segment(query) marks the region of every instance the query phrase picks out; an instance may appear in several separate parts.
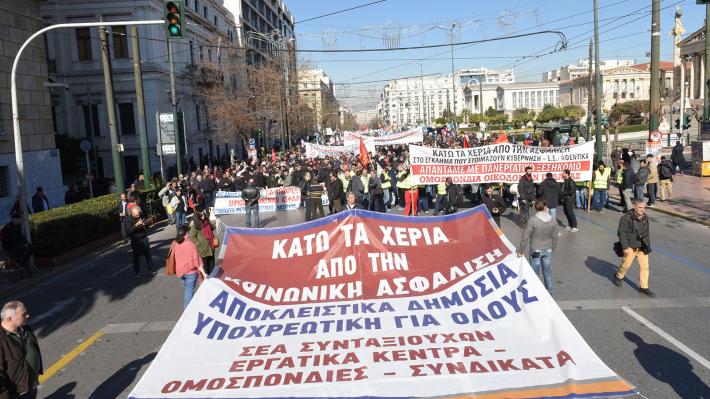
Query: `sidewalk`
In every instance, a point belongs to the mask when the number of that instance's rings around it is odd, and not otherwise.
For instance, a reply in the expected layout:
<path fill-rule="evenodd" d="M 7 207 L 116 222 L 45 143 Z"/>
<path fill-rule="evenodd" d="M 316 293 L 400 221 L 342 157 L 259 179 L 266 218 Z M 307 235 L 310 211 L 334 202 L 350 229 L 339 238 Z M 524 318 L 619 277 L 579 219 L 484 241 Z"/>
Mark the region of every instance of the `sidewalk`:
<path fill-rule="evenodd" d="M 673 179 L 673 200 L 662 202 L 658 199 L 654 208 L 647 208 L 652 211 L 660 212 L 702 224 L 710 226 L 710 178 L 703 178 L 695 176 L 676 174 Z M 610 190 L 611 197 L 618 199 L 618 195 L 615 190 Z"/>

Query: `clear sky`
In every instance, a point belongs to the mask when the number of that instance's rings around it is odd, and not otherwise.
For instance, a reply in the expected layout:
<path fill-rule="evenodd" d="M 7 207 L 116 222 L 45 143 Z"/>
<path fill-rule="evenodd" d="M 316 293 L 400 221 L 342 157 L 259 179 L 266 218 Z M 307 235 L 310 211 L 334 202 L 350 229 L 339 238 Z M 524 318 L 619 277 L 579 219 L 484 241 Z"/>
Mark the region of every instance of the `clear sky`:
<path fill-rule="evenodd" d="M 343 13 L 300 23 L 300 21 L 374 1 L 370 0 L 285 0 L 295 18 L 298 49 L 356 49 L 389 48 L 398 41 L 399 47 L 405 47 L 448 43 L 447 33 L 439 26 L 449 29 L 454 21 L 459 28 L 455 29 L 457 42 L 495 38 L 504 35 L 529 33 L 545 30 L 558 30 L 564 33 L 568 41 L 568 50 L 533 58 L 529 56 L 547 53 L 559 43 L 557 35 L 545 34 L 494 42 L 454 47 L 455 69 L 467 67 L 514 68 L 517 82 L 541 80 L 543 72 L 588 57 L 588 42 L 593 35 L 593 0 L 505 0 L 493 1 L 471 0 L 390 0 Z M 299 53 L 299 60 L 324 70 L 336 84 L 336 94 L 341 101 L 357 110 L 373 107 L 385 82 L 357 84 L 357 83 L 420 75 L 420 66 L 411 62 L 421 62 L 424 74 L 445 74 L 451 71 L 450 47 L 401 51 L 346 53 Z M 599 0 L 600 54 L 602 59 L 633 59 L 640 63 L 649 61 L 652 0 Z M 661 60 L 672 61 L 672 38 L 669 33 L 673 26 L 676 6 L 681 6 L 686 37 L 702 26 L 705 15 L 704 7 L 695 4 L 695 0 L 662 0 L 661 5 Z"/>

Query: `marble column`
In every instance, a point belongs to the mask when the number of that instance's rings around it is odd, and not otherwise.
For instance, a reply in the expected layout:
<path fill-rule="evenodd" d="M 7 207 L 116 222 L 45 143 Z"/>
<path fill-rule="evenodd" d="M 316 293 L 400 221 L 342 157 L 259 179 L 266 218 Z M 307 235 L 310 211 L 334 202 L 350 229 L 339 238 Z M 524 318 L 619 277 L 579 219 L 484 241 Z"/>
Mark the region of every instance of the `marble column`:
<path fill-rule="evenodd" d="M 705 61 L 703 56 L 699 54 L 700 74 L 700 78 L 698 86 L 699 91 L 698 89 L 699 94 L 698 98 L 702 99 L 704 98 L 705 86 Z"/>
<path fill-rule="evenodd" d="M 695 67 L 696 57 L 695 53 L 694 53 L 690 55 L 690 62 L 689 85 L 689 94 L 688 99 L 691 100 L 695 99 Z"/>

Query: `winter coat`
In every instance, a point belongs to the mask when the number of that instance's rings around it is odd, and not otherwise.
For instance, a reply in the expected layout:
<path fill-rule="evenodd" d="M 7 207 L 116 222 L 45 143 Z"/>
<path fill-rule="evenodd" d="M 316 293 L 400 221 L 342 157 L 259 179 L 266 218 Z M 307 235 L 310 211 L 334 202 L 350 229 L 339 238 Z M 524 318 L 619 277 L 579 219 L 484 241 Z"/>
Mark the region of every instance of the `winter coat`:
<path fill-rule="evenodd" d="M 360 175 L 354 175 L 351 181 L 351 191 L 355 194 L 356 198 L 360 198 L 364 197 L 365 191 L 365 187 L 363 183 Z"/>
<path fill-rule="evenodd" d="M 0 397 L 7 397 L 12 398 L 19 397 L 19 394 L 28 392 L 35 387 L 37 381 L 31 381 L 33 372 L 30 367 L 25 358 L 25 352 L 19 343 L 18 343 L 3 330 L 0 333 Z M 41 353 L 39 348 L 38 341 L 34 333 L 27 325 L 23 327 L 26 334 L 26 345 L 32 345 L 37 353 Z M 43 371 L 40 354 L 40 369 L 34 371 L 41 375 Z"/>
<path fill-rule="evenodd" d="M 648 175 L 647 183 L 652 184 L 657 183 L 659 182 L 659 178 L 657 166 L 658 166 L 656 161 L 655 160 L 651 160 L 647 165 L 647 166 L 649 170 L 649 177 Z"/>
<path fill-rule="evenodd" d="M 648 182 L 648 180 L 650 172 L 648 168 L 646 167 L 642 167 L 635 173 L 634 184 L 636 186 L 642 186 Z"/>
<path fill-rule="evenodd" d="M 670 161 L 668 160 L 664 160 L 658 165 L 657 169 L 660 181 L 661 180 L 671 180 L 672 182 L 673 171 L 673 167 Z"/>
<path fill-rule="evenodd" d="M 533 182 L 531 178 L 528 180 L 527 175 L 523 175 L 520 179 L 518 185 L 518 190 L 519 196 L 521 200 L 526 200 L 532 202 L 535 198 L 535 187 Z"/>
<path fill-rule="evenodd" d="M 554 178 L 548 177 L 541 183 L 538 192 L 539 196 L 543 197 L 547 203 L 547 207 L 551 209 L 556 208 L 559 201 L 559 197 L 561 192 L 560 186 Z"/>
<path fill-rule="evenodd" d="M 627 189 L 633 189 L 635 177 L 635 174 L 630 167 L 626 169 L 624 169 L 622 180 L 622 189 L 626 190 Z"/>
<path fill-rule="evenodd" d="M 535 216 L 529 218 L 519 246 L 517 250 L 518 253 L 523 253 L 528 246 L 532 250 L 555 249 L 558 241 L 558 225 L 556 219 L 551 217 L 548 211 L 537 212 Z"/>
<path fill-rule="evenodd" d="M 342 181 L 338 177 L 334 180 L 328 182 L 327 190 L 328 192 L 328 197 L 331 202 L 337 199 L 341 199 L 344 193 Z"/>
<path fill-rule="evenodd" d="M 500 215 L 504 212 L 506 208 L 506 204 L 502 197 L 498 194 L 494 194 L 490 196 L 484 194 L 481 198 L 481 204 L 485 205 L 491 215 Z M 492 211 L 497 207 L 498 212 Z"/>
<path fill-rule="evenodd" d="M 242 190 L 242 198 L 245 202 L 245 204 L 253 205 L 257 204 L 260 197 L 260 190 L 252 184 Z"/>
<path fill-rule="evenodd" d="M 198 253 L 200 257 L 208 257 L 214 255 L 214 249 L 211 242 L 207 240 L 204 233 L 199 225 L 200 221 L 196 220 L 190 223 L 189 238 L 197 248 Z"/>
<path fill-rule="evenodd" d="M 648 217 L 644 214 L 642 218 L 639 218 L 636 214 L 634 210 L 631 210 L 623 216 L 620 220 L 617 234 L 622 248 L 624 249 L 628 248 L 639 249 L 643 247 L 643 240 L 650 245 L 650 231 Z"/>
<path fill-rule="evenodd" d="M 570 177 L 566 178 L 562 184 L 561 193 L 561 200 L 564 204 L 564 202 L 572 202 L 575 200 L 576 190 L 576 184 L 574 180 Z"/>
<path fill-rule="evenodd" d="M 677 165 L 680 164 L 684 164 L 685 162 L 684 153 L 683 155 L 684 148 L 682 144 L 678 143 L 674 146 L 672 150 L 671 159 L 672 163 Z"/>

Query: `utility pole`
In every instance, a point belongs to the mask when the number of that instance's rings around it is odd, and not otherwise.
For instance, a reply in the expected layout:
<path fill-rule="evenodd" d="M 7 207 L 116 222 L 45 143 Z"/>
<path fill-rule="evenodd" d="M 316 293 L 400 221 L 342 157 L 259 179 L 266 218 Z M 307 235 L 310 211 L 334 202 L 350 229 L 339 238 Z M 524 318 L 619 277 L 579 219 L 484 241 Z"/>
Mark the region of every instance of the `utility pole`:
<path fill-rule="evenodd" d="M 145 114 L 145 108 L 142 81 L 142 74 L 140 60 L 140 49 L 139 47 L 137 25 L 131 26 L 131 36 L 136 92 L 138 115 L 138 125 L 141 150 L 141 156 L 144 179 L 144 188 L 149 189 L 153 188 L 152 181 L 152 175 L 150 161 Z"/>
<path fill-rule="evenodd" d="M 649 121 L 649 141 L 651 138 L 651 134 L 658 131 L 659 127 L 661 105 L 660 102 L 660 71 L 659 67 L 660 53 L 660 0 L 652 0 L 652 21 L 651 54 L 650 98 Z"/>
<path fill-rule="evenodd" d="M 178 118 L 176 94 L 173 49 L 173 39 L 169 38 L 168 41 L 168 56 L 171 91 L 171 103 L 173 118 L 175 137 L 175 145 L 176 163 L 177 175 L 182 174 L 182 152 L 179 127 Z"/>
<path fill-rule="evenodd" d="M 595 94 L 596 114 L 595 135 L 597 156 L 596 157 L 597 162 L 601 162 L 603 160 L 602 147 L 602 134 L 601 130 L 602 120 L 602 115 L 601 98 L 602 92 L 600 68 L 599 38 L 598 21 L 598 0 L 594 0 L 594 30 L 595 52 Z"/>
<path fill-rule="evenodd" d="M 100 26 L 99 31 L 101 46 L 101 51 L 105 89 L 106 101 L 110 136 L 112 157 L 115 183 L 117 189 L 117 193 L 121 193 L 126 188 L 124 180 L 123 166 L 118 136 L 114 98 L 112 76 L 108 44 L 105 26 Z"/>
<path fill-rule="evenodd" d="M 593 44 L 591 38 L 589 42 L 588 75 L 588 93 L 587 116 L 587 134 L 585 138 L 588 140 L 591 133 L 593 122 L 592 112 L 593 106 L 593 88 L 592 84 L 593 78 L 593 69 L 592 71 L 593 63 Z"/>
<path fill-rule="evenodd" d="M 454 131 L 455 135 L 458 135 L 458 125 L 456 121 L 456 101 L 455 78 L 456 80 L 454 61 L 454 37 L 453 30 L 457 23 L 452 23 L 451 31 L 450 36 L 451 60 L 452 80 L 452 95 L 453 99 L 452 101 L 453 117 L 453 121 Z"/>

